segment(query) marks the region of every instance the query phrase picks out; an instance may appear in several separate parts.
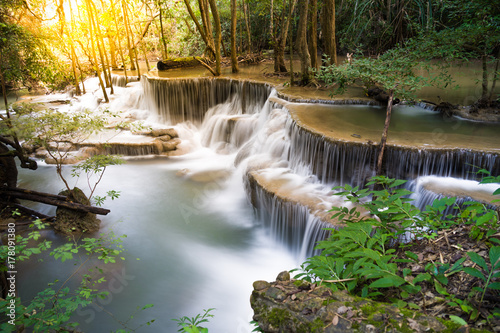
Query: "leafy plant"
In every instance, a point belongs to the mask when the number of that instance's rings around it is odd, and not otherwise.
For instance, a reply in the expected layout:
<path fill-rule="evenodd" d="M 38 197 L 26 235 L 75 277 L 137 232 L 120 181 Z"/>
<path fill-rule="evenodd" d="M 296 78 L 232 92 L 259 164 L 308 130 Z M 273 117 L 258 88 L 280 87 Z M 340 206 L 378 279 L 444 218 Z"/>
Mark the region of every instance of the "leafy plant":
<path fill-rule="evenodd" d="M 475 252 L 467 252 L 467 256 L 481 269 L 479 269 L 472 267 L 464 267 L 463 270 L 468 274 L 478 278 L 482 280 L 485 285 L 482 287 L 474 287 L 475 290 L 482 292 L 480 302 L 483 302 L 484 296 L 487 289 L 500 290 L 500 282 L 490 282 L 494 278 L 500 278 L 500 246 L 495 246 L 490 248 L 489 252 L 490 268 L 484 259 Z"/>
<path fill-rule="evenodd" d="M 178 319 L 171 319 L 177 322 L 177 325 L 181 327 L 177 332 L 196 333 L 207 333 L 208 329 L 200 326 L 200 324 L 210 321 L 207 319 L 215 316 L 209 313 L 216 308 L 210 308 L 208 309 L 203 309 L 203 314 L 198 314 L 194 317 L 190 317 L 184 316 Z"/>
<path fill-rule="evenodd" d="M 334 290 L 346 290 L 351 293 L 374 298 L 388 294 L 381 289 L 391 288 L 391 294 L 400 296 L 393 301 L 400 306 L 406 306 L 418 309 L 420 305 L 404 302 L 409 295 L 421 292 L 424 283 L 426 288 L 433 287 L 438 294 L 442 295 L 449 306 L 456 307 L 470 315 L 470 319 L 475 320 L 481 314 L 468 299 L 461 299 L 448 292 L 449 277 L 463 270 L 481 279 L 485 285 L 483 289 L 476 289 L 484 294 L 486 289 L 500 289 L 500 283 L 491 280 L 500 276 L 500 247 L 493 247 L 490 251 L 491 270 L 484 260 L 475 253 L 467 254 L 481 269 L 463 267 L 466 257 L 459 258 L 454 263 L 432 262 L 426 265 L 423 271 L 414 274 L 411 268 L 399 268 L 397 264 L 404 263 L 421 264 L 418 254 L 406 250 L 403 257 L 396 257 L 396 247 L 402 252 L 406 245 L 400 241 L 410 237 L 414 239 L 431 238 L 439 231 L 457 224 L 472 225 L 473 232 L 477 228 L 489 228 L 497 231 L 498 217 L 495 212 L 478 203 L 470 202 L 465 206 L 456 210 L 460 216 L 442 215 L 452 207 L 457 208 L 454 198 L 437 200 L 423 211 L 416 208 L 408 197 L 412 193 L 400 187 L 405 182 L 381 176 L 372 178 L 368 185 L 374 185 L 376 190 L 347 186 L 333 188 L 340 191 L 335 194 L 345 196 L 346 200 L 353 203 L 359 208 L 332 207 L 333 216 L 344 224 L 338 229 L 328 228 L 331 233 L 328 239 L 319 242 L 316 248 L 321 250 L 321 254 L 307 259 L 301 266 L 295 277 L 323 284 Z"/>
<path fill-rule="evenodd" d="M 123 248 L 121 242 L 125 236 L 117 237 L 111 232 L 98 238 L 86 238 L 79 240 L 74 239 L 58 247 L 52 248 L 52 242 L 45 239 L 41 240 L 40 230 L 46 229 L 46 225 L 37 219 L 31 226 L 31 231 L 25 236 L 17 235 L 15 239 L 15 246 L 16 260 L 20 262 L 25 261 L 43 252 L 50 251 L 50 256 L 62 262 L 73 261 L 76 268 L 66 280 L 62 281 L 56 280 L 48 285 L 45 289 L 37 293 L 31 301 L 22 300 L 14 292 L 5 299 L 0 300 L 0 312 L 4 318 L 10 318 L 9 322 L 0 323 L 0 331 L 5 332 L 13 332 L 22 326 L 35 332 L 61 331 L 74 330 L 79 324 L 71 321 L 71 317 L 77 308 L 84 308 L 95 302 L 108 296 L 109 291 L 100 291 L 98 286 L 107 281 L 101 267 L 106 264 L 115 263 L 118 259 L 125 260 L 122 256 Z M 10 249 L 7 245 L 1 245 L 0 250 L 1 263 L 7 263 Z M 81 272 L 83 280 L 74 288 L 69 288 L 70 281 Z M 98 261 L 95 268 L 89 268 L 87 273 L 83 272 L 90 262 Z M 8 307 L 11 303 L 15 305 L 15 316 L 11 317 Z M 0 267 L 2 271 L 7 271 L 7 267 L 3 264 Z M 127 323 L 122 323 L 125 327 Z"/>
<path fill-rule="evenodd" d="M 119 165 L 124 163 L 123 159 L 119 156 L 107 155 L 95 155 L 82 162 L 72 168 L 72 176 L 78 178 L 80 177 L 82 172 L 85 173 L 87 182 L 90 192 L 88 199 L 92 199 L 95 190 L 97 186 L 100 182 L 108 165 Z M 119 191 L 109 190 L 106 196 L 95 196 L 96 205 L 101 206 L 104 201 L 108 196 L 113 200 L 119 197 Z M 97 176 L 97 180 L 92 184 L 91 179 L 93 175 Z"/>

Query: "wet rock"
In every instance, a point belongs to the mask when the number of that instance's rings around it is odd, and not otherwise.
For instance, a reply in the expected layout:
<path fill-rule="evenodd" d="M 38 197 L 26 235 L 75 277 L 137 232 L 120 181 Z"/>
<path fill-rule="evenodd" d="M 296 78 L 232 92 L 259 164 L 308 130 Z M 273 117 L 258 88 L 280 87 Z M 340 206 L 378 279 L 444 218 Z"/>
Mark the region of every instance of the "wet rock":
<path fill-rule="evenodd" d="M 288 271 L 284 271 L 280 273 L 279 274 L 277 277 L 277 281 L 289 281 L 290 279 L 290 273 Z"/>
<path fill-rule="evenodd" d="M 171 137 L 172 138 L 177 138 L 178 136 L 178 135 L 177 131 L 173 128 L 165 128 L 161 129 L 155 129 L 151 130 L 150 135 L 154 137 L 159 137 L 167 135 Z"/>
<path fill-rule="evenodd" d="M 179 138 L 175 138 L 166 142 L 162 142 L 162 147 L 164 152 L 166 152 L 171 151 L 176 149 L 177 145 L 181 143 L 181 141 Z"/>
<path fill-rule="evenodd" d="M 169 141 L 173 138 L 169 135 L 162 135 L 164 136 L 159 136 L 158 139 L 165 142 L 168 141 Z"/>
<path fill-rule="evenodd" d="M 266 281 L 262 280 L 258 280 L 253 283 L 253 286 L 254 290 L 260 291 L 261 290 L 266 289 L 270 287 L 270 283 Z"/>

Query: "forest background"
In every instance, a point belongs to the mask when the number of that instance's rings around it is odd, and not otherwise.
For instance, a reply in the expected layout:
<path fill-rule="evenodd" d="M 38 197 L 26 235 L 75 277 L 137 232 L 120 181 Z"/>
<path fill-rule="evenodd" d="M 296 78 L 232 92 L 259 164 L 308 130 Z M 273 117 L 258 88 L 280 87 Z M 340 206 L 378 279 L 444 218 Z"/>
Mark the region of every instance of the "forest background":
<path fill-rule="evenodd" d="M 275 72 L 286 72 L 285 52 L 295 51 L 301 60 L 300 84 L 308 84 L 315 70 L 322 65 L 337 63 L 337 55 L 347 55 L 376 57 L 395 47 L 418 47 L 420 57 L 448 60 L 463 60 L 480 59 L 483 64 L 483 81 L 484 99 L 492 91 L 498 75 L 498 63 L 500 48 L 500 8 L 492 1 L 418 0 L 414 1 L 396 0 L 286 0 L 282 1 L 232 0 L 223 1 L 209 0 L 149 0 L 0 0 L 0 70 L 3 89 L 34 88 L 42 87 L 49 91 L 74 86 L 78 95 L 83 87 L 79 84 L 86 76 L 104 73 L 102 86 L 110 86 L 112 69 L 139 70 L 139 61 L 145 61 L 148 69 L 154 68 L 156 61 L 189 56 L 198 56 L 201 62 L 215 75 L 220 75 L 221 57 L 232 57 L 233 71 L 237 71 L 238 63 L 266 56 L 273 57 Z M 488 73 L 487 66 L 492 63 L 494 70 Z"/>

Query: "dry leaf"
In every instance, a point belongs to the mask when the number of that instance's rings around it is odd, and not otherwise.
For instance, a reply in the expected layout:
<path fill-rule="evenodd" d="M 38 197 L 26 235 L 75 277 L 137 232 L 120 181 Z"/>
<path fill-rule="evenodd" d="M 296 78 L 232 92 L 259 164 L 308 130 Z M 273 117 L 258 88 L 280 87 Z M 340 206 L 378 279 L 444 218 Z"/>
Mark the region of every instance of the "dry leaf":
<path fill-rule="evenodd" d="M 338 324 L 339 320 L 339 316 L 337 315 L 336 314 L 332 321 L 332 325 L 335 326 Z"/>

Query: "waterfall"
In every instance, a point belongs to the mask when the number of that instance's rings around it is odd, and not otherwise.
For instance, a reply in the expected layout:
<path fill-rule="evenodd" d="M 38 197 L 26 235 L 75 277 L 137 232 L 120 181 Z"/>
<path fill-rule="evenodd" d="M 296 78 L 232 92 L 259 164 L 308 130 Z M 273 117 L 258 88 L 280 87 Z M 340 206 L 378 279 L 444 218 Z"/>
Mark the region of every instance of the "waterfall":
<path fill-rule="evenodd" d="M 218 156 L 224 155 L 234 159 L 234 165 L 241 176 L 230 178 L 243 183 L 249 200 L 255 209 L 255 214 L 272 237 L 278 242 L 287 245 L 295 255 L 304 258 L 315 253 L 314 246 L 317 241 L 325 238 L 329 234 L 322 228 L 335 226 L 330 221 L 327 211 L 332 205 L 339 206 L 344 203 L 332 200 L 330 190 L 333 185 L 363 186 L 374 173 L 378 146 L 369 142 L 350 142 L 327 137 L 301 125 L 287 108 L 286 102 L 277 100 L 276 91 L 266 84 L 239 81 L 220 78 L 172 79 L 147 78 L 141 82 L 149 110 L 156 114 L 159 121 L 167 124 L 190 123 L 199 129 L 200 146 L 209 148 Z M 428 175 L 474 179 L 477 168 L 483 168 L 495 174 L 500 174 L 500 160 L 498 154 L 462 149 L 422 149 L 388 145 L 385 157 L 386 175 L 392 178 L 415 180 Z M 282 175 L 258 181 L 253 174 L 271 173 L 277 169 L 282 170 Z M 425 190 L 419 188 L 418 193 L 425 194 Z M 318 213 L 318 206 L 323 212 Z"/>
<path fill-rule="evenodd" d="M 129 76 L 125 77 L 124 75 L 118 75 L 112 74 L 111 78 L 111 82 L 113 86 L 120 87 L 126 87 L 127 85 L 127 83 L 140 81 L 139 80 L 137 77 L 138 76 Z"/>
<path fill-rule="evenodd" d="M 480 184 L 476 181 L 459 179 L 450 177 L 424 176 L 408 183 L 408 189 L 413 192 L 411 198 L 415 200 L 411 202 L 421 210 L 425 209 L 427 205 L 431 205 L 437 199 L 456 197 L 455 206 L 462 207 L 467 202 L 472 201 L 476 201 L 484 204 L 486 208 L 496 210 L 500 209 L 498 204 L 490 203 L 495 199 L 492 194 L 499 186 L 498 184 Z M 448 207 L 443 213 L 444 215 L 451 214 L 455 214 L 459 211 L 453 207 Z"/>
<path fill-rule="evenodd" d="M 258 112 L 260 107 L 264 104 L 272 89 L 271 85 L 220 78 L 169 79 L 156 79 L 147 77 L 143 82 L 144 93 L 149 103 L 148 108 L 156 113 L 159 117 L 159 121 L 173 125 L 183 122 L 189 121 L 198 124 L 202 123 L 208 109 L 225 102 L 235 95 L 239 96 L 240 107 L 243 113 L 249 114 Z"/>
<path fill-rule="evenodd" d="M 347 184 L 354 186 L 363 186 L 368 178 L 374 175 L 375 164 L 379 146 L 364 143 L 343 141 L 331 139 L 305 129 L 291 117 L 286 123 L 291 141 L 290 156 L 291 168 L 299 172 L 306 167 L 324 183 Z M 388 145 L 385 154 L 385 168 L 387 177 L 402 179 L 415 179 L 422 176 L 433 175 L 444 177 L 456 177 L 464 179 L 477 179 L 476 172 L 481 168 L 489 171 L 493 174 L 500 174 L 500 158 L 498 154 L 464 149 L 420 149 Z"/>

